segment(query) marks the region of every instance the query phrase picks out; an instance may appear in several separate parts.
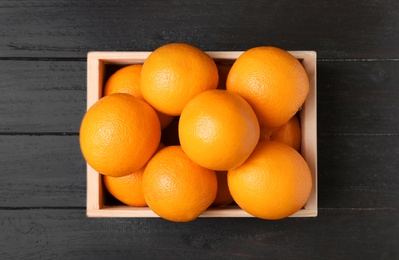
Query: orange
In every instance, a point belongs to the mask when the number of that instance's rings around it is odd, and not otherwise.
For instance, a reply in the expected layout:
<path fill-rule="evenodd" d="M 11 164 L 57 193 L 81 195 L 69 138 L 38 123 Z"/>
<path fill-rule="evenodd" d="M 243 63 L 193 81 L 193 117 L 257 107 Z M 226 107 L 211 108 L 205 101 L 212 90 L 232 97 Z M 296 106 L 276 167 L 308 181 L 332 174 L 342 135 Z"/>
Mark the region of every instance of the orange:
<path fill-rule="evenodd" d="M 98 101 L 88 110 L 83 118 L 80 129 L 80 145 L 83 156 L 89 165 L 101 174 L 117 177 L 124 176 L 140 169 L 145 165 L 156 150 L 159 144 L 161 132 L 160 124 L 154 109 L 145 102 L 128 94 L 120 93 L 116 93 L 102 98 Z"/>
<path fill-rule="evenodd" d="M 240 94 L 243 98 L 247 100 L 253 108 L 258 118 L 260 125 L 272 127 L 280 126 L 287 122 L 291 117 L 295 115 L 304 102 L 309 92 L 309 81 L 305 69 L 297 59 L 289 53 L 279 48 L 266 46 L 260 46 L 245 51 L 234 63 L 228 75 L 226 85 L 227 90 Z"/>
<path fill-rule="evenodd" d="M 119 177 L 114 177 L 103 175 L 103 181 L 105 186 L 109 193 L 117 199 L 127 205 L 137 207 L 142 207 L 147 206 L 144 197 L 142 187 L 142 177 L 144 172 L 145 166 L 139 170 L 125 176 Z"/>
<path fill-rule="evenodd" d="M 103 175 L 103 181 L 104 185 L 110 194 L 120 201 L 127 205 L 137 207 L 142 207 L 147 206 L 147 204 L 144 197 L 142 185 L 142 177 L 144 173 L 145 166 L 139 170 L 125 176 L 119 177 L 114 177 Z M 166 147 L 161 143 L 160 143 L 157 150 L 158 151 Z"/>
<path fill-rule="evenodd" d="M 260 141 L 276 141 L 284 143 L 292 147 L 299 152 L 301 144 L 301 128 L 298 116 L 296 114 L 285 124 L 279 127 L 268 127 L 260 126 Z"/>
<path fill-rule="evenodd" d="M 212 204 L 215 198 L 217 190 L 217 178 L 214 171 L 202 167 L 196 164 L 186 156 L 180 146 L 168 146 L 163 149 L 153 156 L 146 166 L 143 178 L 143 190 L 145 199 L 148 205 L 156 214 L 165 219 L 176 222 L 187 222 L 195 219 Z"/>
<path fill-rule="evenodd" d="M 216 89 L 204 92 L 192 99 L 185 107 L 180 117 L 178 131 L 181 146 L 185 153 L 196 163 L 206 168 L 222 171 L 231 169 L 236 167 L 243 163 L 249 156 L 255 147 L 259 139 L 260 129 L 255 113 L 247 102 L 237 94 L 223 90 Z"/>
<path fill-rule="evenodd" d="M 137 98 L 144 100 L 144 99 L 141 93 L 140 84 L 141 76 L 142 64 L 134 64 L 122 68 L 113 73 L 107 81 L 104 87 L 103 95 L 106 96 L 115 93 L 126 93 L 132 95 Z M 156 110 L 161 125 L 161 129 L 165 128 L 173 121 L 173 116 L 166 115 Z"/>
<path fill-rule="evenodd" d="M 142 68 L 142 64 L 133 64 L 124 67 L 118 70 L 111 75 L 106 82 L 103 91 L 103 97 L 115 93 L 126 93 L 134 96 L 138 98 L 143 99 L 140 89 L 140 82 L 141 76 L 140 78 Z"/>
<path fill-rule="evenodd" d="M 260 142 L 246 162 L 239 167 L 228 172 L 228 185 L 233 198 L 240 207 L 251 215 L 264 219 L 268 219 L 272 220 L 284 218 L 293 214 L 302 208 L 307 201 L 311 191 L 312 185 L 312 177 L 308 165 L 301 155 L 293 148 L 285 144 L 272 141 L 267 142 Z"/>
<path fill-rule="evenodd" d="M 216 88 L 218 83 L 218 70 L 212 58 L 204 52 L 196 47 L 188 44 L 180 43 L 171 43 L 160 47 L 151 53 L 145 61 L 143 65 L 141 77 L 141 92 L 147 102 L 157 110 L 163 113 L 176 116 L 180 114 L 186 104 L 194 97 L 200 93 L 207 90 Z"/>
<path fill-rule="evenodd" d="M 216 197 L 211 206 L 214 207 L 224 206 L 229 204 L 233 202 L 234 201 L 231 195 L 228 187 L 227 178 L 227 171 L 216 171 L 216 173 L 218 185 Z"/>
<path fill-rule="evenodd" d="M 162 129 L 164 129 L 171 124 L 174 118 L 173 116 L 167 115 L 156 110 L 154 111 L 156 112 L 160 122 L 161 128 Z"/>

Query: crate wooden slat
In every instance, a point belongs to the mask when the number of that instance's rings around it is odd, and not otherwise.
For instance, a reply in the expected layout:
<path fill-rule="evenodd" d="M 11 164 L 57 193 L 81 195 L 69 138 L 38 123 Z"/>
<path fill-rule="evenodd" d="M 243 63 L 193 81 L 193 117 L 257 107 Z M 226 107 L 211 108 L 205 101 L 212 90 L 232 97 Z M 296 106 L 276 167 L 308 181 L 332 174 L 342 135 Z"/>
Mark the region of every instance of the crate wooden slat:
<path fill-rule="evenodd" d="M 316 52 L 312 51 L 288 51 L 302 63 L 308 75 L 310 83 L 310 92 L 300 112 L 302 137 L 302 142 L 301 153 L 307 162 L 312 173 L 313 185 L 311 194 L 305 206 L 290 217 L 314 217 L 318 215 L 317 196 L 317 97 L 316 74 Z M 118 52 L 89 52 L 87 58 L 87 109 L 91 107 L 102 95 L 106 66 L 111 65 L 118 65 L 122 66 L 137 63 L 143 63 L 151 52 Z M 158 217 L 149 207 L 133 207 L 121 205 L 106 205 L 104 201 L 104 193 L 101 175 L 87 164 L 87 206 L 86 213 L 88 217 L 143 217 L 145 218 Z M 241 209 L 237 206 L 224 206 L 226 207 L 210 208 L 201 214 L 200 217 L 253 217 Z M 216 51 L 212 52 L 207 52 L 215 61 L 232 63 L 244 52 L 240 51 Z"/>

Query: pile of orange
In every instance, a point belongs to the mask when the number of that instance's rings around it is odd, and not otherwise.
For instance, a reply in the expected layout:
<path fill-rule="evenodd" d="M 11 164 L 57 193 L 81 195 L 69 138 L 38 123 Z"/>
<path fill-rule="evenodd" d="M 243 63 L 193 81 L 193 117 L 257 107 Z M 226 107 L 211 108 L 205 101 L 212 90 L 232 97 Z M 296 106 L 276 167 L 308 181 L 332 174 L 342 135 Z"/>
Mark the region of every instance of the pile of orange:
<path fill-rule="evenodd" d="M 304 206 L 311 192 L 312 180 L 308 165 L 300 153 L 301 127 L 297 113 L 303 104 L 309 91 L 309 83 L 306 72 L 297 59 L 287 52 L 275 47 L 262 46 L 247 50 L 232 64 L 216 63 L 207 53 L 192 45 L 181 43 L 171 43 L 160 47 L 151 53 L 143 64 L 134 64 L 121 68 L 110 76 L 104 85 L 102 98 L 89 108 L 82 121 L 80 132 L 80 143 L 83 156 L 89 165 L 102 174 L 105 187 L 116 198 L 127 205 L 135 207 L 148 207 L 159 216 L 170 221 L 181 222 L 192 221 L 210 207 L 219 207 L 235 203 L 249 214 L 264 219 L 280 219 L 292 215 Z M 174 141 L 167 140 L 170 133 L 174 133 Z"/>

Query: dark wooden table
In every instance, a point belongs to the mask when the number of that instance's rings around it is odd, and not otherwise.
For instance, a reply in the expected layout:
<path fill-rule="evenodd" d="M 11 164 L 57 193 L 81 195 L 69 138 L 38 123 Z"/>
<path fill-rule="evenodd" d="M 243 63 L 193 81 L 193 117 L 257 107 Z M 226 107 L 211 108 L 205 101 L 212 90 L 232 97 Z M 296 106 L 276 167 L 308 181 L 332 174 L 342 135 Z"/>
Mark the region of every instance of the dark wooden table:
<path fill-rule="evenodd" d="M 212 259 L 227 258 L 248 259 L 399 259 L 399 4 L 398 0 L 334 1 L 210 1 L 206 0 L 176 1 L 158 1 L 0 0 L 0 259 L 68 259 L 191 258 Z M 79 127 L 86 108 L 86 56 L 88 51 L 150 51 L 169 42 L 188 42 L 206 51 L 229 50 L 242 50 L 261 45 L 273 45 L 288 50 L 315 50 L 318 54 L 318 104 L 319 216 L 315 218 L 290 218 L 278 221 L 268 221 L 252 218 L 202 218 L 189 223 L 173 223 L 160 219 L 114 218 L 86 218 L 86 167 L 79 148 Z"/>

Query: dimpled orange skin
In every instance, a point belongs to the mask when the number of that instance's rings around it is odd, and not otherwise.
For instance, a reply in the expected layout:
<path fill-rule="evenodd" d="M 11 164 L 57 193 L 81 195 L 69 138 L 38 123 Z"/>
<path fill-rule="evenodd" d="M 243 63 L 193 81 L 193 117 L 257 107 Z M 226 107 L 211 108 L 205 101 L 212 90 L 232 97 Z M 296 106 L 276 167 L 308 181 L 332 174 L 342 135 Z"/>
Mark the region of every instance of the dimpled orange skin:
<path fill-rule="evenodd" d="M 156 150 L 160 142 L 161 130 L 159 121 L 154 109 L 145 102 L 128 94 L 120 93 L 116 93 L 102 98 L 93 105 L 86 113 L 82 121 L 80 129 L 80 146 L 83 155 L 88 164 L 98 172 L 102 174 L 117 177 L 127 175 L 140 169 L 146 164 Z"/>
<path fill-rule="evenodd" d="M 191 45 L 182 43 L 170 43 L 160 47 L 150 54 L 148 58 L 144 61 L 141 77 L 141 92 L 147 102 L 157 110 L 168 115 L 179 116 L 187 102 L 200 93 L 207 90 L 216 88 L 218 84 L 218 71 L 215 63 L 211 57 L 201 50 Z"/>
<path fill-rule="evenodd" d="M 144 198 L 142 186 L 142 175 L 143 177 L 145 166 L 138 171 L 132 173 L 125 176 L 119 177 L 114 177 L 103 175 L 103 181 L 104 185 L 111 195 L 120 201 L 127 205 L 137 207 L 141 207 L 148 206 Z"/>
<path fill-rule="evenodd" d="M 273 220 L 285 218 L 293 214 L 299 210 L 304 206 L 310 195 L 312 186 L 312 177 L 308 165 L 301 155 L 291 147 L 282 143 L 272 141 L 268 142 L 259 142 L 254 151 L 245 163 L 239 167 L 228 172 L 228 185 L 231 193 L 236 203 L 244 210 L 250 214 L 259 218 Z"/>
<path fill-rule="evenodd" d="M 114 177 L 103 175 L 103 182 L 105 187 L 111 195 L 120 201 L 127 205 L 135 207 L 142 207 L 147 206 L 147 204 L 144 197 L 142 183 L 142 179 L 146 165 L 139 170 L 125 176 L 119 177 Z M 158 152 L 166 146 L 160 143 L 157 150 Z"/>
<path fill-rule="evenodd" d="M 105 84 L 103 92 L 103 97 L 114 93 L 126 93 L 134 96 L 138 98 L 143 99 L 140 89 L 140 82 L 141 76 L 142 64 L 133 64 L 122 68 L 113 73 L 109 78 Z"/>
<path fill-rule="evenodd" d="M 115 93 L 126 93 L 132 95 L 137 98 L 144 100 L 144 98 L 141 93 L 140 84 L 141 78 L 142 64 L 133 64 L 122 68 L 113 73 L 107 81 L 104 87 L 103 96 L 106 96 Z M 162 113 L 158 111 L 155 111 L 157 114 L 160 121 L 161 129 L 165 129 L 172 121 L 174 117 Z"/>
<path fill-rule="evenodd" d="M 292 147 L 299 152 L 301 145 L 301 128 L 298 116 L 295 115 L 285 124 L 279 127 L 273 127 L 275 128 L 260 126 L 260 141 L 276 141 L 284 143 Z"/>
<path fill-rule="evenodd" d="M 231 195 L 228 187 L 227 178 L 227 171 L 216 171 L 217 180 L 218 182 L 218 186 L 217 193 L 215 199 L 211 205 L 211 207 L 218 207 L 227 205 L 233 202 L 234 201 Z"/>
<path fill-rule="evenodd" d="M 195 219 L 212 204 L 215 198 L 217 190 L 217 178 L 214 171 L 202 167 L 196 164 L 186 156 L 180 146 L 167 146 L 156 154 L 148 163 L 143 176 L 143 190 L 145 199 L 148 205 L 156 214 L 165 219 L 176 222 L 187 222 Z"/>
<path fill-rule="evenodd" d="M 247 102 L 237 94 L 222 90 L 217 89 L 204 92 L 192 99 L 185 107 L 180 117 L 178 130 L 179 134 L 180 143 L 187 156 L 198 164 L 206 168 L 220 171 L 232 169 L 242 164 L 248 157 L 255 147 L 259 139 L 260 129 L 255 113 Z"/>
<path fill-rule="evenodd" d="M 260 125 L 272 127 L 280 126 L 287 122 L 291 117 L 295 115 L 304 102 L 309 92 L 309 81 L 305 70 L 298 60 L 289 53 L 279 48 L 268 46 L 262 46 L 249 49 L 239 56 L 231 68 L 227 78 L 226 86 L 227 90 L 237 93 L 247 100 L 253 108 L 258 118 Z"/>

